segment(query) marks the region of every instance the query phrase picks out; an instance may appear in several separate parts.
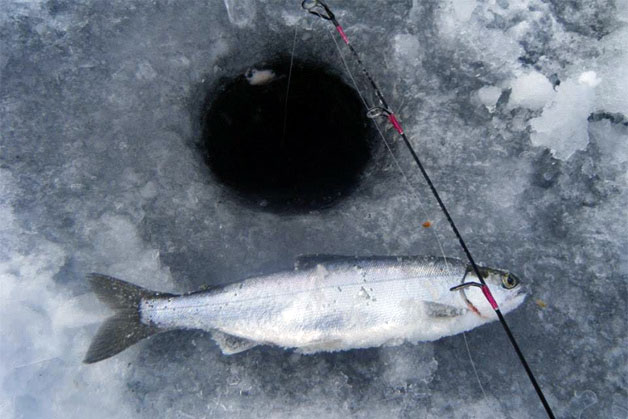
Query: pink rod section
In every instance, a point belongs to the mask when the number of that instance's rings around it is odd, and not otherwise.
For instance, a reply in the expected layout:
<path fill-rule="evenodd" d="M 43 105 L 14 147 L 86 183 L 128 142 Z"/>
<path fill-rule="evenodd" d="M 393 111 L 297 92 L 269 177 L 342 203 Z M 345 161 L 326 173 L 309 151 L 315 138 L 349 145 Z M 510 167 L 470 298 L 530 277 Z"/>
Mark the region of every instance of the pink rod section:
<path fill-rule="evenodd" d="M 387 115 L 389 120 L 392 124 L 399 134 L 404 134 L 404 132 L 399 122 L 394 114 Z"/>
<path fill-rule="evenodd" d="M 336 28 L 343 40 L 348 46 L 349 42 L 349 41 L 343 29 L 339 24 Z"/>
<path fill-rule="evenodd" d="M 487 285 L 483 285 L 481 289 L 486 298 L 491 306 L 494 310 L 498 310 L 499 308 Z"/>

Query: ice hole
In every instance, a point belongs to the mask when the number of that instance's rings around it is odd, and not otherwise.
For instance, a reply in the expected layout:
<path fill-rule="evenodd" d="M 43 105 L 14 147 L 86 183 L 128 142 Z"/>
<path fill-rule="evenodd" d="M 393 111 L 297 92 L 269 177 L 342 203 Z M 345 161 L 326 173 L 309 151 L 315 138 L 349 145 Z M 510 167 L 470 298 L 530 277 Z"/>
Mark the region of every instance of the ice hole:
<path fill-rule="evenodd" d="M 306 211 L 328 207 L 350 193 L 359 182 L 361 174 L 372 154 L 368 133 L 369 126 L 364 107 L 356 91 L 323 65 L 297 60 L 293 60 L 291 72 L 289 57 L 266 64 L 257 64 L 230 79 L 223 80 L 208 93 L 202 117 L 202 139 L 206 160 L 215 178 L 251 204 L 274 211 Z"/>

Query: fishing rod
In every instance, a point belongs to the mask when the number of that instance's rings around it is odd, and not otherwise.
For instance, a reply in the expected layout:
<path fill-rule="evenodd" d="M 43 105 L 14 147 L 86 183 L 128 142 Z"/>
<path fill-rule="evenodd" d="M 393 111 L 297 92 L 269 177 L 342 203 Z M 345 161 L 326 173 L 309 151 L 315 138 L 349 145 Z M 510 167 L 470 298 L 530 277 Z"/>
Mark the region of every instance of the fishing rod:
<path fill-rule="evenodd" d="M 367 106 L 367 116 L 372 119 L 381 116 L 386 117 L 402 139 L 439 205 L 464 252 L 479 282 L 470 282 L 451 288 L 451 291 L 456 291 L 462 288 L 474 286 L 480 288 L 482 292 L 496 314 L 540 400 L 549 418 L 554 419 L 554 414 L 541 389 L 498 305 L 484 279 L 470 251 L 422 163 L 404 131 L 398 119 L 392 111 L 379 88 L 361 60 L 356 50 L 350 42 L 344 30 L 327 4 L 320 0 L 303 0 L 301 6 L 308 12 L 332 23 L 340 36 L 349 49 L 372 88 L 380 103 L 380 106 Z"/>

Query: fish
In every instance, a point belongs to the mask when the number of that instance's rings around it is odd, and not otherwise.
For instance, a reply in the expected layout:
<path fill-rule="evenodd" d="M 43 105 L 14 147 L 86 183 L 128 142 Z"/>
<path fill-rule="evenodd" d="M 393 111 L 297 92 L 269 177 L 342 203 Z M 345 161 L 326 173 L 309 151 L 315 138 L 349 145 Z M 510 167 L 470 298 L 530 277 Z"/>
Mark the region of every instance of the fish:
<path fill-rule="evenodd" d="M 210 333 L 224 355 L 236 354 L 260 345 L 272 345 L 308 354 L 324 351 L 329 352 L 430 341 L 457 334 L 496 320 L 496 314 L 478 286 L 460 286 L 477 281 L 477 277 L 468 264 L 458 259 L 428 256 L 388 256 L 360 257 L 333 255 L 298 256 L 293 269 L 250 278 L 236 283 L 179 295 L 152 291 L 106 275 L 94 273 L 88 275 L 88 280 L 96 296 L 115 312 L 100 326 L 83 361 L 89 364 L 109 358 L 142 340 L 159 333 L 179 329 L 199 329 Z M 479 271 L 504 314 L 516 309 L 526 298 L 518 277 L 505 270 L 481 267 Z"/>

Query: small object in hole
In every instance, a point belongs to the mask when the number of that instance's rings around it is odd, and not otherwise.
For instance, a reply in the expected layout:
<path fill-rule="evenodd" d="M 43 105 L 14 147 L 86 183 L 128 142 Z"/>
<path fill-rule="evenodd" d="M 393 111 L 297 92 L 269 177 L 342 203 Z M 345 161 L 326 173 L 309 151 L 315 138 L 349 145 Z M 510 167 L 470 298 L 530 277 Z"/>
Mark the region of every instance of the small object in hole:
<path fill-rule="evenodd" d="M 274 71 L 269 69 L 260 70 L 253 68 L 246 72 L 245 76 L 250 85 L 254 86 L 258 86 L 267 84 L 273 81 L 276 77 Z"/>

